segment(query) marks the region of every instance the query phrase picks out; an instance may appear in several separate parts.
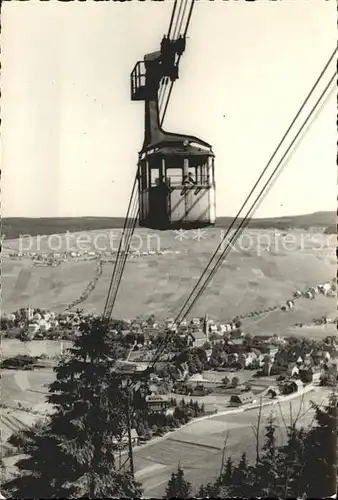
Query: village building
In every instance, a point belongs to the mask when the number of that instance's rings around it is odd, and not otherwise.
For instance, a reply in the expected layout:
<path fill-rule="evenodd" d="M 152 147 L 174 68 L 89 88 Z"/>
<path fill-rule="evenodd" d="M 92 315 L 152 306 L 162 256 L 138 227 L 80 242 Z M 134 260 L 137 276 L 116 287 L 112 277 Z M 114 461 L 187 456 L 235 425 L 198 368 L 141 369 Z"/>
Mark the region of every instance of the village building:
<path fill-rule="evenodd" d="M 299 380 L 290 380 L 281 385 L 281 390 L 282 394 L 286 395 L 289 394 L 296 392 L 297 392 L 303 388 L 303 382 Z"/>
<path fill-rule="evenodd" d="M 112 438 L 113 445 L 123 448 L 128 445 L 129 440 L 127 434 L 126 434 L 122 436 L 121 440 L 119 440 L 115 437 Z M 137 445 L 139 441 L 139 437 L 137 432 L 134 428 L 130 430 L 131 436 L 131 442 L 132 446 L 136 446 Z"/>
<path fill-rule="evenodd" d="M 193 318 L 191 321 L 191 323 L 193 326 L 200 327 L 201 321 L 199 318 Z"/>
<path fill-rule="evenodd" d="M 303 365 L 299 367 L 299 376 L 301 381 L 305 384 L 313 382 L 313 378 L 314 372 L 311 366 L 310 366 Z"/>
<path fill-rule="evenodd" d="M 164 395 L 158 395 L 160 394 L 154 395 L 150 395 L 146 396 L 146 401 L 148 409 L 153 412 L 161 412 L 165 411 L 168 407 L 169 405 L 169 401 L 168 396 Z"/>
<path fill-rule="evenodd" d="M 254 396 L 252 392 L 250 391 L 246 391 L 248 392 L 243 392 L 239 394 L 233 395 L 230 397 L 229 406 L 233 406 L 236 407 L 255 402 L 254 401 Z"/>
<path fill-rule="evenodd" d="M 193 347 L 201 347 L 209 340 L 208 338 L 202 330 L 198 330 L 190 334 L 191 339 L 190 343 L 192 346 Z"/>

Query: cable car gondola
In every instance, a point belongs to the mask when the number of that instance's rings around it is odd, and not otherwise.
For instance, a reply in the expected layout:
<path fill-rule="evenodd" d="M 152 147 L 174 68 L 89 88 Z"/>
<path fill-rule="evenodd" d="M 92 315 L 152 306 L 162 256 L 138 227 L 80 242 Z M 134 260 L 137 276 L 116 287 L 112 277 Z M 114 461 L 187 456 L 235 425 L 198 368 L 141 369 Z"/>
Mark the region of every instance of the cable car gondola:
<path fill-rule="evenodd" d="M 185 47 L 185 41 L 180 37 L 177 41 L 167 39 L 161 51 L 152 53 L 145 56 L 143 61 L 138 62 L 131 74 L 131 100 L 145 101 L 145 126 L 143 147 L 139 154 L 138 173 L 139 221 L 140 226 L 162 230 L 169 229 L 206 227 L 215 224 L 215 193 L 214 154 L 210 144 L 194 136 L 166 132 L 161 128 L 158 93 L 161 81 L 168 79 L 173 83 L 178 77 L 178 64 L 172 54 L 179 59 Z M 169 50 L 167 44 L 172 44 Z"/>

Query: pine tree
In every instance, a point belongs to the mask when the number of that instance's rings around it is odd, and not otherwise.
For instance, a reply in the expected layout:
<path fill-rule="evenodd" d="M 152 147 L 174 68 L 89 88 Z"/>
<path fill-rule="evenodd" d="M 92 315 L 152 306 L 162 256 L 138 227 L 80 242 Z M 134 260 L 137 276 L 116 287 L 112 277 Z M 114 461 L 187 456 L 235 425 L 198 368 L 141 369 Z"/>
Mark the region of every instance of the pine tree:
<path fill-rule="evenodd" d="M 191 483 L 184 479 L 184 472 L 182 468 L 178 464 L 178 468 L 176 473 L 172 473 L 171 477 L 168 483 L 166 490 L 166 494 L 165 498 L 169 499 L 170 498 L 181 498 L 185 499 L 191 497 Z"/>
<path fill-rule="evenodd" d="M 234 467 L 232 477 L 232 483 L 229 487 L 229 496 L 236 497 L 241 497 L 245 498 L 254 496 L 253 491 L 254 482 L 254 478 L 252 473 L 252 469 L 247 462 L 246 453 L 242 453 L 240 461 L 236 467 Z"/>
<path fill-rule="evenodd" d="M 304 445 L 306 437 L 306 433 L 303 428 L 298 429 L 293 425 L 289 427 L 287 432 L 288 438 L 287 444 L 278 448 L 278 455 L 277 466 L 279 473 L 279 483 L 276 489 L 279 497 L 293 497 L 298 498 L 305 492 L 304 471 L 307 466 L 304 455 L 305 449 Z"/>
<path fill-rule="evenodd" d="M 306 465 L 304 472 L 304 489 L 308 497 L 319 497 L 323 498 L 332 494 L 330 490 L 330 480 L 332 472 L 332 465 L 334 457 L 332 455 L 332 431 L 333 433 L 331 405 L 336 404 L 335 398 L 331 398 L 330 404 L 326 408 L 322 409 L 314 404 L 316 425 L 307 433 L 305 440 L 304 458 Z"/>
<path fill-rule="evenodd" d="M 227 459 L 226 463 L 220 476 L 216 482 L 214 486 L 214 490 L 219 498 L 224 498 L 228 496 L 230 491 L 230 488 L 233 483 L 233 477 L 234 467 L 233 462 L 231 457 L 229 456 Z"/>
<path fill-rule="evenodd" d="M 224 497 L 220 495 L 220 490 L 221 492 L 219 485 L 215 483 L 210 482 L 206 484 L 208 485 L 201 485 L 199 492 L 197 496 L 199 498 L 225 498 L 225 495 Z"/>
<path fill-rule="evenodd" d="M 266 425 L 265 442 L 257 464 L 254 470 L 256 478 L 255 479 L 255 494 L 258 496 L 266 496 L 270 497 L 274 495 L 278 484 L 279 473 L 277 465 L 277 458 L 278 450 L 276 444 L 274 419 L 270 416 Z"/>
<path fill-rule="evenodd" d="M 139 485 L 128 474 L 116 472 L 114 454 L 117 450 L 116 441 L 124 434 L 126 427 L 126 394 L 121 386 L 121 381 L 113 375 L 112 368 L 117 357 L 116 344 L 109 334 L 108 322 L 99 318 L 89 318 L 80 325 L 81 334 L 75 339 L 73 347 L 56 368 L 56 380 L 51 384 L 48 399 L 56 408 L 48 425 L 38 433 L 27 435 L 26 452 L 28 456 L 17 464 L 21 472 L 20 476 L 7 483 L 5 487 L 11 491 L 16 498 L 25 497 L 45 498 L 52 497 L 85 496 L 90 498 L 101 497 L 140 496 L 141 492 Z"/>
<path fill-rule="evenodd" d="M 231 457 L 228 457 L 224 469 L 224 471 L 221 477 L 222 479 L 222 484 L 226 485 L 224 486 L 228 486 L 231 484 L 232 480 L 234 467 L 233 462 Z"/>

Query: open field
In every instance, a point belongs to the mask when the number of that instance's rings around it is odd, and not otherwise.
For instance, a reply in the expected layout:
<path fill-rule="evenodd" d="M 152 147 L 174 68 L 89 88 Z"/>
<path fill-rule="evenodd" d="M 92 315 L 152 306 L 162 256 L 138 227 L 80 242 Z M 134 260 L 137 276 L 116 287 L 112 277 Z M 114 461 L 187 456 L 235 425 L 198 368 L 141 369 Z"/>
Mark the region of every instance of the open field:
<path fill-rule="evenodd" d="M 40 415 L 37 415 L 23 411 L 18 410 L 6 409 L 2 408 L 1 413 L 1 432 L 2 442 L 6 450 L 6 443 L 9 438 L 12 434 L 17 432 L 26 430 L 30 428 L 38 421 L 42 418 Z"/>
<path fill-rule="evenodd" d="M 1 375 L 1 400 L 3 404 L 16 407 L 19 402 L 25 407 L 29 407 L 37 410 L 44 409 L 46 405 L 45 398 L 48 392 L 47 384 L 48 385 L 55 379 L 55 375 L 52 369 L 48 368 L 44 369 L 31 370 L 2 370 Z"/>
<path fill-rule="evenodd" d="M 18 261 L 14 260 L 4 259 L 2 270 L 3 271 L 2 278 L 3 294 L 2 299 L 3 311 L 10 312 L 31 303 L 32 307 L 47 307 L 51 310 L 63 311 L 74 299 L 80 296 L 93 276 L 96 268 L 95 263 L 91 261 L 83 262 L 67 262 L 56 268 L 50 267 L 35 267 L 32 261 L 27 259 Z"/>
<path fill-rule="evenodd" d="M 48 385 L 55 379 L 55 375 L 52 369 L 25 370 L 1 370 L 1 402 L 4 407 L 1 409 L 0 430 L 3 443 L 6 443 L 10 436 L 17 431 L 26 429 L 45 417 L 48 412 L 52 411 L 52 406 L 46 402 L 46 396 L 48 392 Z M 23 411 L 28 409 L 32 411 Z"/>
<path fill-rule="evenodd" d="M 252 230 L 245 231 L 239 245 L 229 254 L 192 313 L 196 315 L 204 315 L 206 311 L 213 318 L 227 321 L 235 316 L 277 305 L 292 297 L 293 291 L 330 280 L 336 274 L 335 237 L 312 232 L 294 231 L 288 235 L 271 230 Z M 132 248 L 141 252 L 172 251 L 166 254 L 144 255 L 128 260 L 115 309 L 115 317 L 148 316 L 152 313 L 161 318 L 175 315 L 201 274 L 222 237 L 221 229 L 212 228 L 198 234 L 194 231 L 187 232 L 179 238 L 176 232 L 170 231 L 160 233 L 138 228 L 133 239 Z M 81 295 L 95 274 L 96 261 L 68 261 L 55 268 L 49 267 L 35 267 L 28 257 L 15 260 L 8 257 L 8 249 L 18 248 L 18 240 L 6 241 L 3 263 L 3 310 L 7 312 L 28 305 L 60 311 Z M 81 306 L 88 312 L 102 312 L 114 264 L 108 262 L 103 265 L 103 272 L 94 290 Z M 336 298 L 321 298 L 310 302 L 302 301 L 301 309 L 297 309 L 303 322 L 327 313 L 334 314 L 336 309 Z M 87 232 L 89 240 L 86 250 L 94 250 L 99 236 L 101 246 L 110 241 L 108 232 Z M 277 311 L 268 316 L 259 326 L 269 330 L 279 323 L 289 322 L 285 314 L 281 317 Z M 39 242 L 39 252 L 48 252 L 48 239 Z M 72 249 L 76 249 L 79 234 L 75 234 Z M 65 237 L 64 241 L 58 251 L 66 251 Z M 33 252 L 36 241 L 32 240 L 31 245 Z M 298 315 L 293 310 L 294 318 Z"/>
<path fill-rule="evenodd" d="M 51 357 L 59 356 L 61 353 L 61 349 L 66 349 L 73 344 L 69 341 L 64 341 L 38 340 L 23 342 L 19 340 L 15 339 L 10 339 L 6 338 L 1 340 L 1 355 L 3 359 L 13 357 L 19 355 L 39 356 L 44 355 Z"/>
<path fill-rule="evenodd" d="M 337 334 L 337 329 L 335 324 L 315 325 L 300 327 L 295 327 L 294 324 L 305 324 L 312 321 L 313 318 L 327 317 L 336 318 L 336 298 L 332 297 L 317 296 L 313 302 L 306 299 L 300 299 L 296 301 L 294 309 L 285 312 L 280 310 L 275 311 L 255 317 L 247 318 L 242 321 L 242 325 L 243 331 L 253 334 L 275 333 L 280 335 L 301 336 L 323 339 L 328 336 Z"/>

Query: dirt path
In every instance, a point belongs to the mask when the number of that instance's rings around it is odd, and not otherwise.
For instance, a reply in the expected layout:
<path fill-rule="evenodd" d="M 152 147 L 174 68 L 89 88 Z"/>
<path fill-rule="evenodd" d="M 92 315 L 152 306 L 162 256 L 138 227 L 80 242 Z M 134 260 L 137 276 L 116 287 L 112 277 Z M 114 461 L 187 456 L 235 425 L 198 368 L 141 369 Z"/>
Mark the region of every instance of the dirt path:
<path fill-rule="evenodd" d="M 88 298 L 95 289 L 100 278 L 101 278 L 103 270 L 103 262 L 100 260 L 98 260 L 97 263 L 94 277 L 93 278 L 88 284 L 83 292 L 78 299 L 75 300 L 65 308 L 64 312 L 70 311 L 70 310 L 79 305 L 88 299 Z"/>

